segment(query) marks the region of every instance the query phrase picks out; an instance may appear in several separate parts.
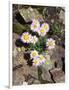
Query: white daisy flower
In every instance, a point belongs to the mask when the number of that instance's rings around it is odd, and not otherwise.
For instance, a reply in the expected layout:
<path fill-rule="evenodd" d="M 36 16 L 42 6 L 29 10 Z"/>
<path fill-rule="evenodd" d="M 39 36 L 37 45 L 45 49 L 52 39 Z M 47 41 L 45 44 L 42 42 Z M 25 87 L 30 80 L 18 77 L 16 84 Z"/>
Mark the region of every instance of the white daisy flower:
<path fill-rule="evenodd" d="M 33 64 L 35 66 L 39 66 L 45 63 L 46 60 L 43 55 L 38 55 L 35 59 L 34 57 Z"/>
<path fill-rule="evenodd" d="M 31 58 L 36 58 L 38 55 L 38 51 L 34 50 L 30 52 L 32 53 L 30 54 Z"/>
<path fill-rule="evenodd" d="M 38 40 L 39 39 L 35 36 L 32 36 L 31 41 L 31 43 L 35 44 Z"/>
<path fill-rule="evenodd" d="M 31 26 L 31 30 L 35 32 L 37 31 L 40 26 L 40 25 L 39 21 L 34 19 L 32 22 Z"/>
<path fill-rule="evenodd" d="M 39 60 L 40 64 L 44 64 L 46 60 L 44 56 L 43 55 L 39 55 Z"/>
<path fill-rule="evenodd" d="M 48 49 L 53 49 L 55 46 L 55 40 L 52 39 L 52 38 L 48 38 L 50 39 L 47 39 L 46 46 L 47 44 Z"/>
<path fill-rule="evenodd" d="M 46 33 L 47 32 L 49 31 L 49 24 L 47 23 L 43 23 L 41 27 L 45 29 Z"/>
<path fill-rule="evenodd" d="M 33 66 L 39 66 L 40 65 L 40 61 L 38 57 L 34 58 L 33 62 Z"/>
<path fill-rule="evenodd" d="M 46 30 L 45 29 L 41 27 L 38 31 L 37 31 L 40 36 L 45 36 L 46 34 Z"/>
<path fill-rule="evenodd" d="M 28 32 L 24 32 L 21 37 L 21 40 L 25 43 L 30 43 L 31 37 L 31 36 Z"/>

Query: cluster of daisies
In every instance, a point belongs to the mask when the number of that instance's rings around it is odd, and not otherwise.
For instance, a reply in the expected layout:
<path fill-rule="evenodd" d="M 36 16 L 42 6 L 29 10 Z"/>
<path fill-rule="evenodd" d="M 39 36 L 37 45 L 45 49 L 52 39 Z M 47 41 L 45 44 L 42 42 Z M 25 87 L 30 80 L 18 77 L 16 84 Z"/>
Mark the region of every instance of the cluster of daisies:
<path fill-rule="evenodd" d="M 32 53 L 30 54 L 31 58 L 32 60 L 33 58 L 33 65 L 35 66 L 39 66 L 45 63 L 46 61 L 45 57 L 41 54 L 38 54 L 38 51 L 34 50 L 30 52 Z"/>
<path fill-rule="evenodd" d="M 32 19 L 32 23 L 30 27 L 33 32 L 37 32 L 40 37 L 44 37 L 46 35 L 50 28 L 49 29 L 49 24 L 47 23 L 43 23 L 41 26 L 39 21 L 34 19 L 33 21 Z M 42 55 L 37 53 L 39 53 L 39 52 L 35 50 L 32 50 L 30 55 L 31 57 L 32 60 L 33 58 L 33 65 L 36 66 L 42 65 L 42 64 L 46 62 L 46 58 Z M 35 35 L 33 36 L 28 32 L 24 32 L 21 36 L 21 41 L 24 43 L 29 43 L 36 44 L 36 42 L 39 42 L 39 38 Z M 53 49 L 55 46 L 55 40 L 51 38 L 47 39 L 46 40 L 46 47 L 49 49 Z"/>
<path fill-rule="evenodd" d="M 43 23 L 40 27 L 40 24 L 38 20 L 33 20 L 32 24 L 31 25 L 31 29 L 33 32 L 37 32 L 40 36 L 45 36 L 46 34 L 49 30 L 49 24 L 47 23 Z"/>

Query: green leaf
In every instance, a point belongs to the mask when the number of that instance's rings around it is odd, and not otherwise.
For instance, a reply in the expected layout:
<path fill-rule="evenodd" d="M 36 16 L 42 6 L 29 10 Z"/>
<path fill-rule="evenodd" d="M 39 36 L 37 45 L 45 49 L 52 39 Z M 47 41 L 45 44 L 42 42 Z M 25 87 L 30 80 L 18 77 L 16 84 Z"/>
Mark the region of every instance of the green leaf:
<path fill-rule="evenodd" d="M 57 34 L 56 35 L 60 33 L 61 33 L 61 26 L 57 23 L 56 23 L 52 26 L 53 34 Z"/>

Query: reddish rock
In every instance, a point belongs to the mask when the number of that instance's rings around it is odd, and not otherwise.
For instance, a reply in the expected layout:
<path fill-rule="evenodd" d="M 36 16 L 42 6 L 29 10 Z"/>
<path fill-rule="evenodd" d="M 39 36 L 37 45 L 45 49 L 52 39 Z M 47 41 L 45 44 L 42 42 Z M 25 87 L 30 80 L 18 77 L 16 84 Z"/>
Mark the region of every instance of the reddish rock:
<path fill-rule="evenodd" d="M 65 78 L 64 73 L 61 68 L 56 68 L 50 71 L 53 77 L 53 80 L 57 83 L 61 83 L 65 81 Z"/>

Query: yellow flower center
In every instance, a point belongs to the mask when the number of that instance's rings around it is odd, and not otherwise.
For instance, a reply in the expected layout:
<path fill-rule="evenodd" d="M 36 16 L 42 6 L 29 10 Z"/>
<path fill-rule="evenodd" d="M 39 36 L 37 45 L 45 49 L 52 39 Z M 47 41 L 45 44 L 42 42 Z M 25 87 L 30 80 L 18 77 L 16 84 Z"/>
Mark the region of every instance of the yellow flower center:
<path fill-rule="evenodd" d="M 34 24 L 34 29 L 37 28 L 36 24 L 35 26 Z"/>
<path fill-rule="evenodd" d="M 46 25 L 44 25 L 44 28 L 47 29 L 49 27 Z"/>
<path fill-rule="evenodd" d="M 36 52 L 33 52 L 32 55 L 33 56 L 35 57 L 37 55 Z"/>
<path fill-rule="evenodd" d="M 43 33 L 46 31 L 43 29 L 40 30 L 42 34 Z"/>
<path fill-rule="evenodd" d="M 40 56 L 40 59 L 43 60 L 45 58 L 42 56 Z"/>
<path fill-rule="evenodd" d="M 53 45 L 53 42 L 50 42 L 48 43 L 50 47 L 51 46 Z"/>
<path fill-rule="evenodd" d="M 37 64 L 38 62 L 36 59 L 34 63 Z"/>
<path fill-rule="evenodd" d="M 29 40 L 29 35 L 24 35 L 24 39 L 27 40 Z"/>

